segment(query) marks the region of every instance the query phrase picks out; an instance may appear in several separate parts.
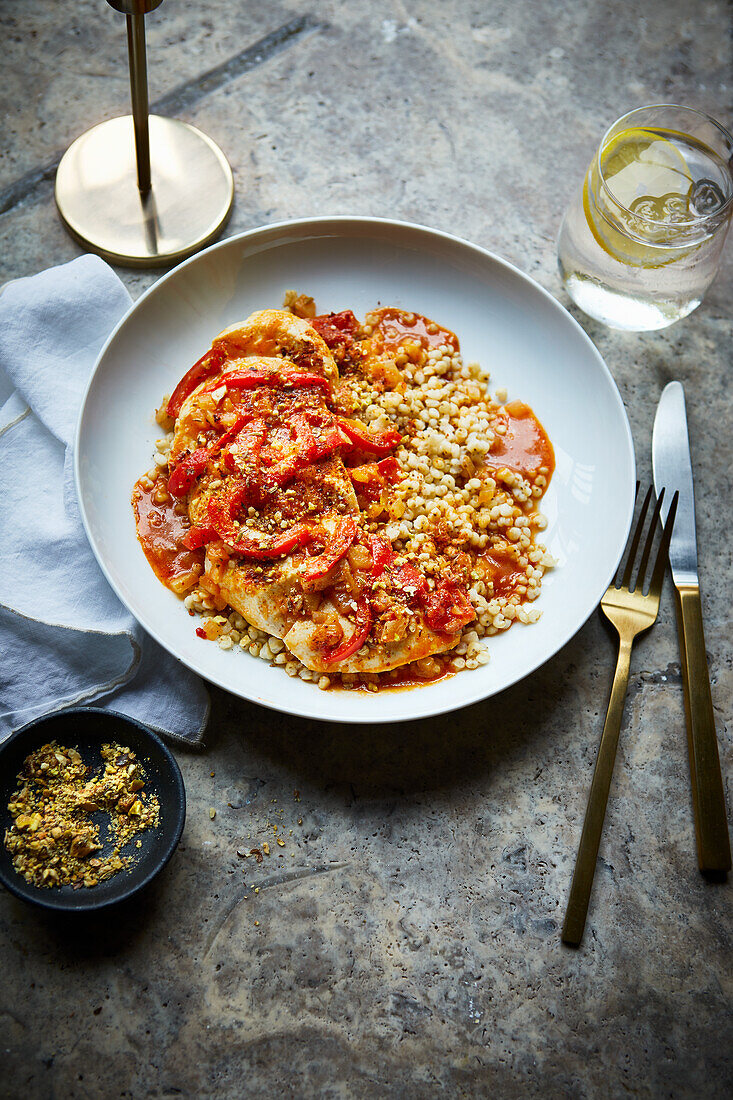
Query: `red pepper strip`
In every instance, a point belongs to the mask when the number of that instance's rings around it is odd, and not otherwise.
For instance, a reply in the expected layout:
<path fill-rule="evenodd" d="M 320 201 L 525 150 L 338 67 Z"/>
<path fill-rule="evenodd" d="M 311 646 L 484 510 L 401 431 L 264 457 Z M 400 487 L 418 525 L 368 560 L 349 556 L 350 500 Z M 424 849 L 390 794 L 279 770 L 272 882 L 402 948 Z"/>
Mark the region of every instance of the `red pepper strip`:
<path fill-rule="evenodd" d="M 351 441 L 362 450 L 379 455 L 386 455 L 400 442 L 401 436 L 395 431 L 390 430 L 378 433 L 371 433 L 346 419 L 339 419 L 339 425 Z"/>
<path fill-rule="evenodd" d="M 240 415 L 232 427 L 227 430 L 213 443 L 205 447 L 199 448 L 185 457 L 176 465 L 169 478 L 168 487 L 172 495 L 176 497 L 182 497 L 186 495 L 194 482 L 205 470 L 208 460 L 213 457 L 233 439 L 247 421 L 247 415 Z"/>
<path fill-rule="evenodd" d="M 387 484 L 394 484 L 402 479 L 402 471 L 398 462 L 393 456 L 377 462 L 372 462 L 356 467 L 347 468 L 347 472 L 351 478 L 356 491 L 369 500 L 379 500 L 382 491 Z"/>
<path fill-rule="evenodd" d="M 393 457 L 383 459 L 377 463 L 377 468 L 381 476 L 389 483 L 395 483 L 402 480 L 402 469 L 397 459 Z"/>
<path fill-rule="evenodd" d="M 209 449 L 205 447 L 200 447 L 182 459 L 175 467 L 169 476 L 168 487 L 171 494 L 176 497 L 182 497 L 186 495 L 196 479 L 204 472 L 209 458 Z"/>
<path fill-rule="evenodd" d="M 228 543 L 228 548 L 236 553 L 259 560 L 265 560 L 286 555 L 298 547 L 308 543 L 312 537 L 312 528 L 307 524 L 303 523 L 295 525 L 282 535 L 275 539 L 265 536 L 266 541 L 262 540 L 254 540 L 248 536 L 242 536 L 240 527 L 235 545 Z"/>
<path fill-rule="evenodd" d="M 303 448 L 303 452 L 308 464 L 332 455 L 350 442 L 337 424 L 332 424 L 327 427 L 320 427 L 320 434 L 316 435 L 305 417 L 300 415 L 292 416 L 292 421 L 296 426 L 296 435 L 297 441 Z"/>
<path fill-rule="evenodd" d="M 331 325 L 342 333 L 354 334 L 359 326 L 358 322 L 352 310 L 348 309 L 340 312 L 321 315 L 311 319 L 310 323 L 318 332 L 321 326 Z"/>
<path fill-rule="evenodd" d="M 370 549 L 372 556 L 372 576 L 375 578 L 379 577 L 387 567 L 391 565 L 394 559 L 394 554 L 391 543 L 386 537 L 375 535 L 368 535 Z"/>
<path fill-rule="evenodd" d="M 310 324 L 321 336 L 329 348 L 333 349 L 340 344 L 352 343 L 358 324 L 356 317 L 350 309 L 336 314 L 318 316 L 310 320 Z"/>
<path fill-rule="evenodd" d="M 233 373 L 226 376 L 215 384 L 207 388 L 204 392 L 212 392 L 220 385 L 225 385 L 229 388 L 236 389 L 251 389 L 263 386 L 279 387 L 286 386 L 319 386 L 327 391 L 331 390 L 329 380 L 313 372 L 295 371 L 263 371 L 254 369 L 243 373 Z"/>
<path fill-rule="evenodd" d="M 177 418 L 183 403 L 199 384 L 211 376 L 220 372 L 226 357 L 223 351 L 210 349 L 192 366 L 179 382 L 169 400 L 166 411 L 172 418 Z"/>
<path fill-rule="evenodd" d="M 299 471 L 309 464 L 297 453 L 293 453 L 273 466 L 262 470 L 262 484 L 265 491 L 281 488 L 295 477 Z"/>
<path fill-rule="evenodd" d="M 243 463 L 246 464 L 248 459 L 258 460 L 267 432 L 266 422 L 261 418 L 250 421 L 247 416 L 242 416 L 234 427 L 239 429 L 232 444 L 237 443 L 237 453 L 243 457 Z M 229 449 L 223 456 L 224 464 L 229 471 L 236 473 L 242 464 L 237 462 L 235 456 Z M 234 429 L 230 429 L 231 433 L 234 434 Z"/>
<path fill-rule="evenodd" d="M 198 549 L 205 544 L 218 538 L 218 534 L 213 527 L 204 527 L 192 526 L 187 531 L 182 540 L 183 544 L 187 549 L 192 550 Z"/>
<path fill-rule="evenodd" d="M 348 551 L 358 532 L 358 525 L 352 517 L 348 517 L 340 525 L 337 531 L 330 539 L 326 547 L 322 553 L 309 559 L 305 564 L 302 570 L 302 578 L 305 583 L 310 583 L 326 575 Z"/>
<path fill-rule="evenodd" d="M 333 664 L 344 661 L 364 645 L 369 635 L 373 620 L 371 608 L 368 599 L 364 596 L 360 596 L 357 601 L 355 631 L 351 638 L 329 654 L 323 657 L 324 663 Z"/>
<path fill-rule="evenodd" d="M 316 437 L 316 452 L 314 456 L 314 460 L 330 456 L 335 453 L 341 448 L 349 445 L 349 440 L 338 424 L 331 426 L 325 430 L 320 438 Z"/>
<path fill-rule="evenodd" d="M 302 458 L 304 464 L 308 464 L 314 460 L 320 450 L 310 423 L 304 415 L 297 413 L 290 418 L 289 427 L 295 437 L 294 442 L 298 449 L 298 456 Z"/>
<path fill-rule="evenodd" d="M 276 537 L 254 532 L 245 527 L 235 528 L 230 509 L 234 502 L 231 497 L 225 502 L 215 499 L 210 500 L 208 506 L 208 515 L 217 536 L 223 540 L 230 552 L 259 560 L 264 560 L 285 555 L 312 538 L 311 526 L 303 523 L 295 525 Z"/>
<path fill-rule="evenodd" d="M 267 485 L 281 487 L 296 476 L 301 470 L 315 462 L 336 452 L 345 442 L 345 438 L 336 426 L 328 429 L 318 438 L 313 432 L 305 416 L 297 414 L 291 418 L 290 423 L 295 430 L 295 442 L 297 449 L 264 472 L 264 479 Z"/>
<path fill-rule="evenodd" d="M 216 453 L 216 451 L 221 450 L 236 438 L 243 427 L 251 421 L 251 414 L 241 414 L 236 419 L 232 426 L 223 433 L 214 445 L 212 449 L 212 453 Z"/>
<path fill-rule="evenodd" d="M 428 623 L 434 630 L 449 634 L 457 632 L 464 625 L 474 620 L 476 616 L 474 609 L 465 591 L 458 586 L 454 581 L 443 581 L 435 589 L 426 602 L 425 609 L 425 616 Z"/>
<path fill-rule="evenodd" d="M 425 578 L 416 570 L 411 566 L 406 564 L 394 571 L 393 576 L 396 586 L 401 589 L 409 599 L 416 599 L 421 601 L 428 595 L 428 587 Z"/>
<path fill-rule="evenodd" d="M 288 421 L 288 427 L 295 432 L 294 448 L 283 458 L 262 470 L 263 484 L 269 488 L 278 488 L 294 478 L 299 471 L 313 462 L 316 454 L 316 442 L 309 424 L 303 415 L 296 414 Z"/>
<path fill-rule="evenodd" d="M 379 472 L 377 463 L 373 462 L 355 467 L 347 467 L 347 472 L 357 493 L 371 501 L 379 500 L 385 483 Z"/>

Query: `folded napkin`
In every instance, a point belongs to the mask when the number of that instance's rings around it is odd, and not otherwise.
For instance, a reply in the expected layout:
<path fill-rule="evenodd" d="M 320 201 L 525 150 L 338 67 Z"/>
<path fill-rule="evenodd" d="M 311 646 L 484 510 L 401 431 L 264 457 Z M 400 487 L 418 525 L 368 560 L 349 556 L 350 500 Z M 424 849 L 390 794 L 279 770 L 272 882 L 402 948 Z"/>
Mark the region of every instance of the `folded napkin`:
<path fill-rule="evenodd" d="M 0 497 L 3 517 L 0 544 L 0 739 L 32 719 L 59 707 L 94 704 L 133 716 L 176 741 L 200 744 L 208 717 L 209 699 L 204 683 L 148 637 L 115 596 L 94 558 L 82 525 L 73 480 L 72 447 L 80 403 L 100 347 L 132 301 L 120 280 L 101 259 L 88 255 L 42 273 L 7 284 L 0 295 Z"/>

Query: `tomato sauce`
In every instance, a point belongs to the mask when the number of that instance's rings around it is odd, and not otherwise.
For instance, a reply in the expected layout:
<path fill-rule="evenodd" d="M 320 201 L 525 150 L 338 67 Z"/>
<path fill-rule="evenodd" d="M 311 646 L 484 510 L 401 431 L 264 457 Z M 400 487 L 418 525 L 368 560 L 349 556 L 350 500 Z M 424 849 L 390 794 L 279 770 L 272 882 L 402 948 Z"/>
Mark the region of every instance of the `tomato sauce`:
<path fill-rule="evenodd" d="M 485 464 L 494 468 L 506 467 L 524 476 L 535 476 L 542 467 L 546 467 L 549 472 L 545 475 L 549 483 L 555 464 L 553 447 L 544 429 L 529 406 L 516 400 L 505 407 L 502 417 L 507 429 L 504 435 L 496 434 L 492 449 L 485 457 Z"/>
<path fill-rule="evenodd" d="M 439 670 L 433 675 L 429 677 L 422 677 L 417 675 L 411 663 L 402 666 L 390 673 L 381 673 L 377 685 L 378 693 L 391 690 L 403 690 L 420 687 L 439 682 L 456 674 L 448 660 L 442 660 L 439 654 L 435 656 L 439 664 Z M 364 683 L 352 687 L 346 690 L 356 690 L 372 694 Z"/>
<path fill-rule="evenodd" d="M 150 489 L 138 481 L 133 489 L 132 501 L 135 513 L 138 538 L 149 563 L 161 582 L 180 595 L 192 587 L 204 570 L 204 548 L 192 551 L 183 546 L 183 537 L 190 526 L 188 516 L 178 514 L 175 510 L 175 501 L 167 492 L 167 479 L 161 475 Z M 165 490 L 167 500 L 158 503 L 154 497 Z"/>
<path fill-rule="evenodd" d="M 455 675 L 455 671 L 451 669 L 448 663 L 442 661 L 438 658 L 440 669 L 432 677 L 418 677 L 408 664 L 396 670 L 396 676 L 383 675 L 378 690 L 405 689 L 419 687 L 435 683 Z"/>
<path fill-rule="evenodd" d="M 525 572 L 518 564 L 515 556 L 511 551 L 499 549 L 494 549 L 481 553 L 476 563 L 485 570 L 485 580 L 493 582 L 493 596 L 498 597 L 509 597 L 516 593 L 517 585 L 527 585 L 527 577 Z"/>
<path fill-rule="evenodd" d="M 395 349 L 405 342 L 419 344 L 426 350 L 446 344 L 455 350 L 459 347 L 458 340 L 455 334 L 421 315 L 392 307 L 386 307 L 373 311 L 379 320 L 373 325 L 373 342 L 381 349 L 388 350 Z M 428 326 L 438 331 L 428 332 Z"/>

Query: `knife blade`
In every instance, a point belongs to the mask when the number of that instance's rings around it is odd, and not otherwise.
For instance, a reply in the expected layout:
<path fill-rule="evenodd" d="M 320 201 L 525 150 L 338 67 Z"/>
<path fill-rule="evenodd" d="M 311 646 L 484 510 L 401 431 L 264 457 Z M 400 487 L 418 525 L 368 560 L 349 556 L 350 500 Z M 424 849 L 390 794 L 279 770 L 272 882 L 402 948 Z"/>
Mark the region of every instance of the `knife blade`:
<path fill-rule="evenodd" d="M 673 381 L 666 386 L 661 396 L 654 421 L 652 450 L 655 491 L 666 490 L 662 513 L 665 520 L 674 490 L 679 492 L 677 515 L 669 549 L 669 559 L 676 596 L 677 617 L 684 695 L 698 860 L 701 871 L 721 872 L 731 869 L 731 855 L 704 637 L 699 582 L 693 481 L 684 392 L 681 382 Z"/>
<path fill-rule="evenodd" d="M 684 392 L 681 383 L 675 381 L 668 384 L 662 393 L 655 417 L 652 441 L 652 450 L 655 491 L 658 496 L 662 487 L 667 486 L 667 493 L 661 511 L 665 523 L 674 489 L 679 492 L 677 512 L 668 555 L 674 584 L 699 584 L 694 493 Z"/>

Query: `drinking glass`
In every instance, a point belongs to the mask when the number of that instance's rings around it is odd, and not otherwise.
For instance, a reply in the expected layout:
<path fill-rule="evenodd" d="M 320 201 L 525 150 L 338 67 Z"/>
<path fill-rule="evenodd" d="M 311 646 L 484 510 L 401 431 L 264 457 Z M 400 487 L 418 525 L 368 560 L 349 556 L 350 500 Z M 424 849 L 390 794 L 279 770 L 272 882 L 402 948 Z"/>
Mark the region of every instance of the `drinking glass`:
<path fill-rule="evenodd" d="M 713 119 L 690 108 L 673 105 L 641 107 L 623 116 L 608 129 L 563 219 L 558 242 L 558 265 L 567 293 L 585 313 L 611 327 L 635 331 L 664 328 L 697 308 L 716 271 L 733 209 L 733 136 Z"/>

